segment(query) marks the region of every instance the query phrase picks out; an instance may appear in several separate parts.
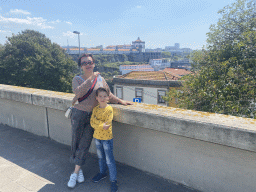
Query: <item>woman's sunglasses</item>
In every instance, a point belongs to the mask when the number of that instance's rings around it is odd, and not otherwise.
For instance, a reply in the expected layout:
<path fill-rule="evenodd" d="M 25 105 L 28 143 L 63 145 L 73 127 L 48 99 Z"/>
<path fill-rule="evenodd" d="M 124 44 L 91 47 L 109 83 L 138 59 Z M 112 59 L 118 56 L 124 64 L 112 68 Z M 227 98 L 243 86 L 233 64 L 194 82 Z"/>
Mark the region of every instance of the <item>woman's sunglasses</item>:
<path fill-rule="evenodd" d="M 89 65 L 93 65 L 95 63 L 93 62 L 90 61 L 86 62 L 82 62 L 81 65 L 84 66 Z"/>

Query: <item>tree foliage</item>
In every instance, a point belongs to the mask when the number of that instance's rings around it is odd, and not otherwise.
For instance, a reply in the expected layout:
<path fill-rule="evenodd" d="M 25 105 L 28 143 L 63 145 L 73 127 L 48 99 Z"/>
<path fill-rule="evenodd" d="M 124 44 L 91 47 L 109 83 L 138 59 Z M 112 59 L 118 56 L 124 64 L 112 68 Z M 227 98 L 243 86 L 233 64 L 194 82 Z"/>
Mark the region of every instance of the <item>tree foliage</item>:
<path fill-rule="evenodd" d="M 162 58 L 172 58 L 172 54 L 171 53 L 166 51 L 167 52 L 163 51 L 162 54 Z"/>
<path fill-rule="evenodd" d="M 252 117 L 256 118 L 256 112 L 253 106 L 255 104 L 256 84 L 256 6 L 253 1 L 243 0 L 238 0 L 237 2 L 225 7 L 217 13 L 222 15 L 217 24 L 211 25 L 207 41 L 208 45 L 206 50 L 196 52 L 192 58 L 196 64 L 196 73 L 185 78 L 184 81 L 184 85 L 181 91 L 173 91 L 168 95 L 169 99 L 172 97 L 178 97 L 178 105 L 183 108 L 219 113 L 227 114 L 246 117 Z"/>
<path fill-rule="evenodd" d="M 192 72 L 200 70 L 201 66 L 206 64 L 207 56 L 207 51 L 203 49 L 201 50 L 195 50 L 190 54 L 188 58 L 192 60 L 191 67 L 191 71 L 194 71 Z"/>
<path fill-rule="evenodd" d="M 187 58 L 187 56 L 183 55 L 177 55 L 176 53 L 172 53 L 167 51 L 163 51 L 162 54 L 162 58 L 169 58 L 174 61 L 182 60 L 183 59 Z"/>
<path fill-rule="evenodd" d="M 18 34 L 8 38 L 7 42 L 4 46 L 4 50 L 0 52 L 0 73 L 2 74 L 0 77 L 0 83 L 5 84 L 36 88 L 48 90 L 60 91 L 65 92 L 72 92 L 71 84 L 73 76 L 74 76 L 73 71 L 77 68 L 75 63 L 64 51 L 60 46 L 55 43 L 51 43 L 50 39 L 49 39 L 43 34 L 39 32 L 32 30 L 25 30 Z"/>
<path fill-rule="evenodd" d="M 104 65 L 106 63 L 124 62 L 128 61 L 128 57 L 124 54 L 119 54 L 105 55 L 99 54 L 101 55 L 94 55 L 95 62 L 96 66 L 99 65 L 97 66 Z"/>

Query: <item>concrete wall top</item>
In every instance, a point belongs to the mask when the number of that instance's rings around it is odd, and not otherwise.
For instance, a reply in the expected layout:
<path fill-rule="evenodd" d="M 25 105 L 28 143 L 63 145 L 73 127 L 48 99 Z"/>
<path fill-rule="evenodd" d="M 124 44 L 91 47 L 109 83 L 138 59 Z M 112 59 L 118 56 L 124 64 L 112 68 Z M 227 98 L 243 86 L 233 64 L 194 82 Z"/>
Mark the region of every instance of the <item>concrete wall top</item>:
<path fill-rule="evenodd" d="M 245 118 L 227 115 L 204 112 L 183 109 L 177 108 L 154 105 L 136 103 L 131 106 L 113 105 L 114 109 L 114 120 L 120 122 L 133 125 L 168 133 L 187 137 L 229 146 L 256 152 L 256 119 Z"/>
<path fill-rule="evenodd" d="M 62 110 L 66 110 L 72 104 L 72 100 L 75 94 L 59 92 L 38 89 L 15 86 L 0 84 L 0 98 L 5 99 L 17 101 L 40 106 L 43 106 L 55 109 Z"/>
<path fill-rule="evenodd" d="M 114 120 L 122 123 L 139 126 L 140 127 L 154 130 L 173 134 L 187 137 L 229 146 L 256 152 L 256 119 L 245 118 L 219 114 L 195 111 L 155 105 L 141 104 L 136 103 L 131 106 L 125 106 L 114 104 L 112 105 L 114 109 Z M 74 94 L 57 92 L 44 90 L 20 87 L 0 84 L 0 98 L 42 106 L 60 110 L 66 110 L 71 104 Z"/>

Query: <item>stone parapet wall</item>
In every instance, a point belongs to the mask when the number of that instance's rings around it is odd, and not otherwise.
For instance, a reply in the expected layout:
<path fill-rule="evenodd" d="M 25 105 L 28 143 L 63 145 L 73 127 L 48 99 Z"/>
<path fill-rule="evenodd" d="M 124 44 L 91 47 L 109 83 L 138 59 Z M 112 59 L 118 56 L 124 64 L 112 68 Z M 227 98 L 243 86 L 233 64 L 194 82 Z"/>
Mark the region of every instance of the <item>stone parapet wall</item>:
<path fill-rule="evenodd" d="M 0 98 L 5 99 L 26 103 L 38 106 L 48 107 L 54 109 L 62 110 L 66 110 L 71 105 L 74 94 L 51 91 L 38 89 L 15 86 L 0 84 Z"/>
<path fill-rule="evenodd" d="M 215 143 L 256 152 L 256 144 L 255 140 L 256 136 L 256 120 L 254 119 L 238 117 L 226 115 L 195 111 L 176 108 L 154 105 L 140 104 L 136 103 L 131 106 L 125 106 L 113 104 L 114 112 L 114 120 L 118 122 L 154 130 L 173 134 Z M 0 98 L 16 101 L 58 110 L 65 111 L 71 104 L 74 94 L 57 92 L 37 89 L 6 85 L 0 84 Z"/>
<path fill-rule="evenodd" d="M 114 140 L 114 154 L 116 161 L 120 162 L 173 181 L 201 191 L 224 192 L 250 192 L 255 191 L 256 187 L 255 178 L 256 180 L 256 120 L 225 115 L 208 113 L 154 105 L 140 104 L 135 104 L 131 106 L 125 106 L 113 104 L 114 114 L 113 128 Z M 6 85 L 0 85 L 0 123 L 1 123 L 39 135 L 44 136 L 61 143 L 68 145 L 71 143 L 71 125 L 70 120 L 64 117 L 65 110 L 70 106 L 74 94 L 62 93 L 58 92 L 12 86 Z M 95 145 L 93 141 L 90 150 L 91 153 L 96 153 Z"/>

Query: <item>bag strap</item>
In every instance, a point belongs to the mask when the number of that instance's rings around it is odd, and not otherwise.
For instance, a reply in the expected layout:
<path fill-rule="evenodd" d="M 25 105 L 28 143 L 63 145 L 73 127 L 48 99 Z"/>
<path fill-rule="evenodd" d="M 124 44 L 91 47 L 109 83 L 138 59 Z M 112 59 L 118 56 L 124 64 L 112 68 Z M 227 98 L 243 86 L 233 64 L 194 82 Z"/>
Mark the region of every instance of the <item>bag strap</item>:
<path fill-rule="evenodd" d="M 96 78 L 95 78 L 93 83 L 91 87 L 86 94 L 82 97 L 78 99 L 79 103 L 83 101 L 91 94 L 94 89 L 95 85 L 97 81 L 97 75 Z"/>

